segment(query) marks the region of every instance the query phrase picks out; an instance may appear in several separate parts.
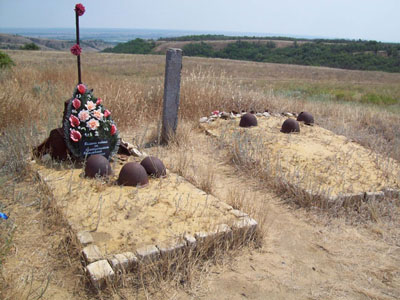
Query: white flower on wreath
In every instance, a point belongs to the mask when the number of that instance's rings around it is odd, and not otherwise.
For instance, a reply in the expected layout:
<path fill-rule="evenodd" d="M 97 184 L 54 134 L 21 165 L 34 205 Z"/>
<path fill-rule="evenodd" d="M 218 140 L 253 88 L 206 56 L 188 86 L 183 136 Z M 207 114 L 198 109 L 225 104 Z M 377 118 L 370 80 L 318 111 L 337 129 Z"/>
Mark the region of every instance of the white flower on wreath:
<path fill-rule="evenodd" d="M 89 111 L 87 110 L 81 110 L 78 115 L 79 120 L 83 122 L 88 120 L 90 117 Z"/>
<path fill-rule="evenodd" d="M 91 111 L 96 108 L 96 104 L 92 101 L 87 101 L 87 104 L 85 105 L 88 110 Z"/>
<path fill-rule="evenodd" d="M 103 116 L 103 113 L 101 112 L 101 108 L 97 109 L 99 110 L 95 110 L 92 112 L 93 116 L 99 120 L 102 120 Z"/>
<path fill-rule="evenodd" d="M 99 126 L 100 125 L 98 120 L 97 120 L 93 118 L 91 119 L 87 122 L 87 127 L 91 130 L 96 131 Z"/>

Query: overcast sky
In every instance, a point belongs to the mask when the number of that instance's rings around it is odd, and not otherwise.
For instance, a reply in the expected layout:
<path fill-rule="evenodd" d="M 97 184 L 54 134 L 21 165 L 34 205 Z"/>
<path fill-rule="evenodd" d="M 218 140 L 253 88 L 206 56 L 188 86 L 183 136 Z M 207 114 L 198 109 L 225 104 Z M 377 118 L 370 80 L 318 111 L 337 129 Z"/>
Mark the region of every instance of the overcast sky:
<path fill-rule="evenodd" d="M 276 0 L 272 1 L 264 0 L 148 0 L 81 0 L 87 11 L 80 21 L 81 26 L 88 28 L 119 28 L 168 29 L 208 31 L 224 31 L 270 33 L 306 36 L 317 36 L 337 38 L 360 39 L 400 42 L 400 0 Z M 0 29 L 8 27 L 27 28 L 71 28 L 75 27 L 73 7 L 79 1 L 61 0 L 0 0 Z"/>

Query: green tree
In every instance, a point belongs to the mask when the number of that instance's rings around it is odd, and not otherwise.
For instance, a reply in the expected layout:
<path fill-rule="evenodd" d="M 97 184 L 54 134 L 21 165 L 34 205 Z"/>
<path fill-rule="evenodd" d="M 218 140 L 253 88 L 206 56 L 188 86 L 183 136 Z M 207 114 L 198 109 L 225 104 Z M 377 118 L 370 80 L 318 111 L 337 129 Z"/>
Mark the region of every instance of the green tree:
<path fill-rule="evenodd" d="M 20 47 L 21 50 L 40 50 L 40 47 L 34 43 L 32 42 L 33 43 L 28 43 L 23 46 Z"/>
<path fill-rule="evenodd" d="M 208 44 L 204 42 L 199 42 L 201 43 L 193 43 L 187 44 L 182 48 L 183 52 L 184 55 L 189 56 L 209 57 L 213 57 L 214 55 L 214 51 L 211 45 Z"/>
<path fill-rule="evenodd" d="M 155 42 L 152 40 L 148 41 L 143 39 L 138 38 L 125 43 L 120 43 L 116 46 L 113 48 L 107 48 L 102 51 L 105 52 L 120 53 L 135 54 L 147 54 L 151 53 L 151 52 L 155 46 Z"/>

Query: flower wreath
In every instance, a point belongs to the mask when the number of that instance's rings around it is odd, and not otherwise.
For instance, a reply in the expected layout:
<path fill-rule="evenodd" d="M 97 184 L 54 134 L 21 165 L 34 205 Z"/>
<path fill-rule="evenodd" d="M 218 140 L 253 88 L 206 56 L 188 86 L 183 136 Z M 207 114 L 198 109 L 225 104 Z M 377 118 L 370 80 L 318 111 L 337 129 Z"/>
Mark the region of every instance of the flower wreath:
<path fill-rule="evenodd" d="M 76 158 L 83 158 L 82 147 L 82 140 L 89 141 L 107 140 L 110 148 L 110 157 L 114 155 L 117 151 L 119 146 L 119 140 L 117 128 L 111 117 L 111 112 L 103 107 L 101 98 L 97 98 L 93 96 L 93 90 L 89 90 L 84 84 L 78 84 L 74 92 L 73 98 L 69 101 L 66 115 L 64 121 L 64 130 L 66 143 L 69 149 Z"/>

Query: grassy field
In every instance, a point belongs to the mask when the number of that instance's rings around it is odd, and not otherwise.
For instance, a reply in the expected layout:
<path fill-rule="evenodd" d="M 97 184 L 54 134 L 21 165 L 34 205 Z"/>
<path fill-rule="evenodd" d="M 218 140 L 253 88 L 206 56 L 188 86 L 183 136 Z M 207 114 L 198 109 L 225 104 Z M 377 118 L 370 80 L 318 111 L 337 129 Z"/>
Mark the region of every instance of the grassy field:
<path fill-rule="evenodd" d="M 395 299 L 400 297 L 400 225 L 399 202 L 389 201 L 368 204 L 360 213 L 342 211 L 335 215 L 316 209 L 303 210 L 292 203 L 289 196 L 273 189 L 259 170 L 233 160 L 235 154 L 202 133 L 198 128 L 198 119 L 214 110 L 249 110 L 279 112 L 312 112 L 318 125 L 356 141 L 372 151 L 400 161 L 400 74 L 354 71 L 314 67 L 233 61 L 218 59 L 183 58 L 180 119 L 177 137 L 168 147 L 155 147 L 145 150 L 161 157 L 170 169 L 188 178 L 191 182 L 227 202 L 252 214 L 262 225 L 263 239 L 261 249 L 243 249 L 192 267 L 189 274 L 138 284 L 127 283 L 121 288 L 108 290 L 99 294 L 91 290 L 82 274 L 79 257 L 65 238 L 64 226 L 48 209 L 49 198 L 29 171 L 29 164 L 26 160 L 32 146 L 40 143 L 54 127 L 60 127 L 64 101 L 71 97 L 77 79 L 75 58 L 66 52 L 11 51 L 6 51 L 17 65 L 11 70 L 0 71 L 0 153 L 1 181 L 0 210 L 11 214 L 10 222 L 1 221 L 0 248 L 0 299 L 89 299 L 93 298 L 130 299 L 138 298 L 213 299 L 242 299 L 244 294 L 250 299 L 264 299 L 266 294 L 276 299 Z M 111 112 L 123 136 L 140 147 L 155 139 L 162 109 L 164 56 L 154 56 L 87 53 L 83 55 L 82 79 Z"/>

